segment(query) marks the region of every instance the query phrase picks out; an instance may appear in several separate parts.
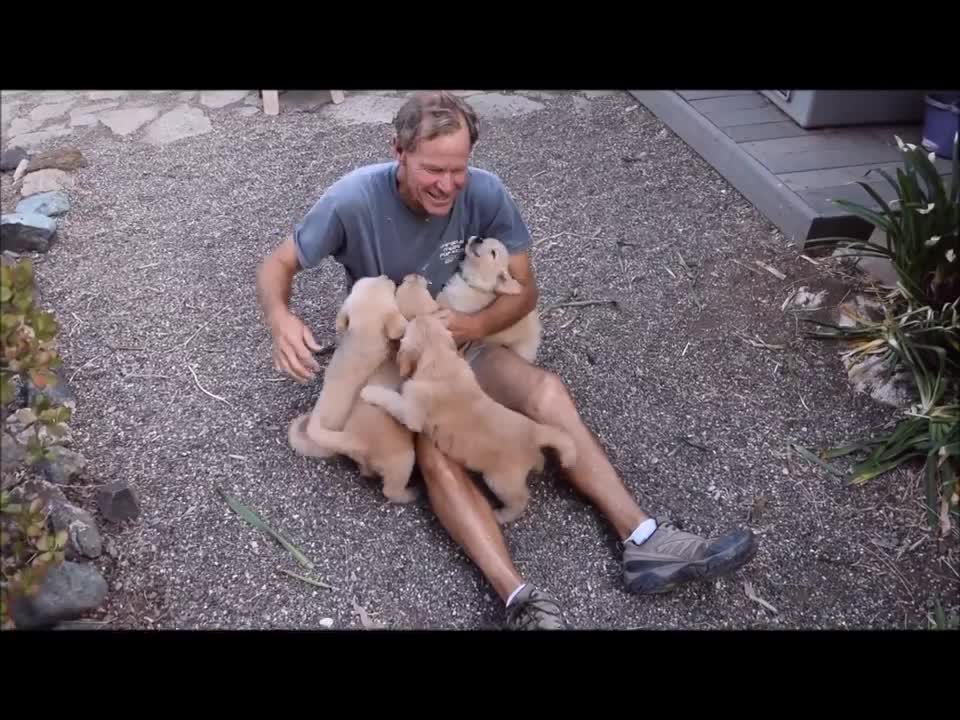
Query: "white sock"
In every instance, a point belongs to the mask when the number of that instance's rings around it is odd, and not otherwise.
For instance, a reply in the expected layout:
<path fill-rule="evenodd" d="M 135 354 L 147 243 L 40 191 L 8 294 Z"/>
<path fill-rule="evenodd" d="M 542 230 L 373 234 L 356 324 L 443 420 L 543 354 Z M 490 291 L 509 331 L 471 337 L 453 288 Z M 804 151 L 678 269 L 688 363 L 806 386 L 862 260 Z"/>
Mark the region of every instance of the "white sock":
<path fill-rule="evenodd" d="M 653 534 L 657 527 L 655 520 L 653 518 L 649 518 L 639 525 L 627 539 L 638 545 L 642 544 L 646 540 Z"/>
<path fill-rule="evenodd" d="M 506 602 L 506 606 L 509 607 L 512 602 L 519 593 L 526 587 L 526 583 L 523 583 L 515 589 L 508 598 Z"/>

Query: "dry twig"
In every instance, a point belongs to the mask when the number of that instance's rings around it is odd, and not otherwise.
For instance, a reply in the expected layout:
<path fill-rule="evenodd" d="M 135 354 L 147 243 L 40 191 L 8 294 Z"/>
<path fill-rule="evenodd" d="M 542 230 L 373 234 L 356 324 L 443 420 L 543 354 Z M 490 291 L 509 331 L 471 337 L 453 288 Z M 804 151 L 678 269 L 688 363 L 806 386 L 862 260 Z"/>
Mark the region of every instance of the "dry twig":
<path fill-rule="evenodd" d="M 229 401 L 222 397 L 214 394 L 204 388 L 200 383 L 196 373 L 191 365 L 187 365 L 194 378 L 196 384 L 199 389 L 207 395 L 226 404 L 231 407 L 234 407 Z"/>
<path fill-rule="evenodd" d="M 619 308 L 619 301 L 615 300 L 582 300 L 578 301 L 568 301 L 555 304 L 547 308 L 544 312 L 546 314 L 561 308 L 568 307 L 582 307 L 600 305 L 610 305 Z"/>
<path fill-rule="evenodd" d="M 764 262 L 759 260 L 755 260 L 755 264 L 767 271 L 776 277 L 781 280 L 786 280 L 786 275 L 781 272 L 775 268 Z"/>

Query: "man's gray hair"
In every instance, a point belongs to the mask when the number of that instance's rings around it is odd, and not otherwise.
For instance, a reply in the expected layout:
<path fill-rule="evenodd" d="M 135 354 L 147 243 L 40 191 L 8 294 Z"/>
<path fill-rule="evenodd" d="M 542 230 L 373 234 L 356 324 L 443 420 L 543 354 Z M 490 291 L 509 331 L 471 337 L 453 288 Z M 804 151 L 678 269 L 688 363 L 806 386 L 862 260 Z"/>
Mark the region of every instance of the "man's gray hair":
<path fill-rule="evenodd" d="M 420 141 L 427 141 L 443 135 L 452 134 L 465 126 L 468 130 L 471 149 L 479 139 L 479 125 L 476 113 L 465 100 L 447 91 L 424 91 L 412 95 L 398 111 L 394 119 L 397 143 L 401 150 L 408 152 L 415 151 Z"/>

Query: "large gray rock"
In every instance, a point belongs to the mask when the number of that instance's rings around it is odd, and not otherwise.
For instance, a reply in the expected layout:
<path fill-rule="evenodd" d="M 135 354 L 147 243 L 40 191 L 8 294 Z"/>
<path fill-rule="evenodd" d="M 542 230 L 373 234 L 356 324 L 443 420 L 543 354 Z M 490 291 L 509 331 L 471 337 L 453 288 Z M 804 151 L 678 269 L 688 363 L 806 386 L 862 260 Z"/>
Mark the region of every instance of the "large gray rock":
<path fill-rule="evenodd" d="M 54 459 L 42 461 L 39 465 L 41 470 L 48 481 L 58 485 L 69 485 L 73 479 L 81 476 L 88 462 L 81 454 L 55 444 L 49 449 Z"/>
<path fill-rule="evenodd" d="M 40 130 L 18 133 L 14 135 L 13 128 L 11 125 L 9 145 L 30 148 L 45 143 L 52 139 L 63 137 L 71 134 L 72 130 L 65 124 L 59 124 L 55 126 L 50 126 Z"/>
<path fill-rule="evenodd" d="M 97 558 L 103 553 L 103 541 L 95 521 L 91 515 L 83 509 L 68 503 L 55 503 L 51 510 L 50 523 L 54 532 L 67 531 L 68 541 L 66 552 L 66 559 L 71 560 L 82 558 Z"/>
<path fill-rule="evenodd" d="M 15 209 L 16 213 L 21 214 L 36 213 L 50 217 L 58 216 L 68 212 L 71 206 L 68 195 L 61 191 L 53 191 L 34 195 L 20 201 Z"/>
<path fill-rule="evenodd" d="M 64 147 L 40 153 L 30 158 L 27 172 L 32 172 L 44 169 L 57 169 L 71 171 L 86 167 L 88 163 L 80 150 L 74 147 Z"/>
<path fill-rule="evenodd" d="M 210 108 L 219 109 L 241 101 L 245 99 L 249 91 L 245 90 L 219 90 L 215 91 L 207 91 L 201 92 L 200 99 L 200 103 L 205 106 Z"/>
<path fill-rule="evenodd" d="M 391 123 L 397 112 L 405 102 L 404 98 L 378 96 L 374 95 L 348 95 L 343 103 L 336 105 L 330 104 L 326 101 L 318 107 L 323 113 L 339 121 L 351 124 L 387 124 Z M 285 110 L 290 108 L 291 104 L 288 100 L 285 104 Z"/>
<path fill-rule="evenodd" d="M 104 124 L 116 135 L 125 136 L 134 132 L 157 116 L 159 110 L 153 106 L 144 108 L 126 108 L 103 112 L 98 115 L 100 121 Z"/>
<path fill-rule="evenodd" d="M 139 499 L 133 489 L 126 482 L 116 481 L 101 488 L 97 495 L 98 506 L 102 515 L 110 522 L 121 522 L 137 518 L 140 513 Z"/>
<path fill-rule="evenodd" d="M 24 463 L 26 456 L 26 447 L 19 443 L 14 436 L 4 430 L 0 430 L 0 441 L 2 441 L 0 460 L 0 470 L 6 473 L 11 473 Z"/>
<path fill-rule="evenodd" d="M 25 198 L 37 194 L 54 191 L 63 191 L 73 189 L 75 185 L 75 179 L 65 171 L 57 169 L 43 169 L 35 172 L 31 172 L 24 176 L 20 195 Z"/>
<path fill-rule="evenodd" d="M 143 139 L 148 143 L 159 146 L 164 146 L 183 139 L 207 133 L 214 129 L 211 123 L 201 108 L 191 107 L 184 104 L 173 109 L 156 119 L 147 129 Z"/>
<path fill-rule="evenodd" d="M 106 597 L 108 589 L 106 581 L 93 565 L 65 561 L 47 571 L 36 594 L 32 596 L 15 596 L 10 607 L 11 615 L 17 629 L 36 629 L 50 627 L 60 622 L 77 619 L 101 606 Z"/>
<path fill-rule="evenodd" d="M 124 97 L 128 95 L 130 91 L 92 91 L 85 94 L 89 99 L 94 101 L 116 99 Z"/>
<path fill-rule="evenodd" d="M 546 106 L 523 95 L 507 95 L 496 93 L 485 93 L 470 97 L 469 102 L 480 117 L 494 119 L 514 117 L 541 110 Z"/>
<path fill-rule="evenodd" d="M 44 252 L 48 251 L 57 227 L 56 220 L 38 213 L 13 213 L 0 216 L 0 249 L 6 251 L 21 252 Z"/>
<path fill-rule="evenodd" d="M 29 157 L 27 152 L 22 147 L 13 147 L 0 153 L 0 171 L 6 172 L 15 170 L 19 163 L 23 160 Z"/>
<path fill-rule="evenodd" d="M 74 100 L 67 100 L 64 102 L 48 103 L 39 105 L 35 107 L 30 111 L 29 116 L 31 120 L 37 123 L 44 123 L 52 119 L 58 118 L 66 114 L 70 107 L 74 104 Z"/>

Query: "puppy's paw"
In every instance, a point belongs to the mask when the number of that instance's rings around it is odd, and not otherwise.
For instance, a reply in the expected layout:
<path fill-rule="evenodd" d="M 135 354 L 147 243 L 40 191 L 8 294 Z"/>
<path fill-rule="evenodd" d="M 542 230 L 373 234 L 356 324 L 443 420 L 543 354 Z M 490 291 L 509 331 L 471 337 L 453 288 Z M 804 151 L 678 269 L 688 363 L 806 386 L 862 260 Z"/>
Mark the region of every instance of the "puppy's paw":
<path fill-rule="evenodd" d="M 385 402 L 385 389 L 378 386 L 367 385 L 360 391 L 360 398 L 364 401 L 372 405 L 382 406 Z"/>
<path fill-rule="evenodd" d="M 416 488 L 408 488 L 395 490 L 384 488 L 384 495 L 390 502 L 398 504 L 408 504 L 413 502 L 420 498 L 421 492 Z"/>
<path fill-rule="evenodd" d="M 513 522 L 519 519 L 525 513 L 525 507 L 516 507 L 506 506 L 494 511 L 495 518 L 498 524 L 505 525 Z"/>

